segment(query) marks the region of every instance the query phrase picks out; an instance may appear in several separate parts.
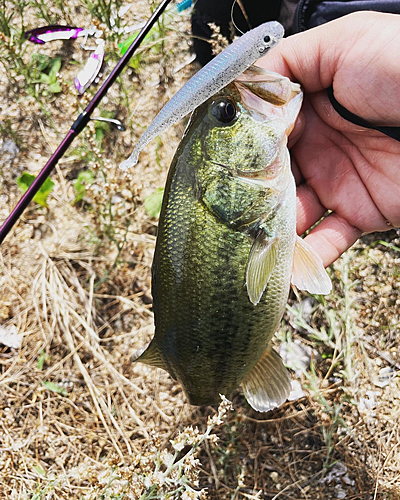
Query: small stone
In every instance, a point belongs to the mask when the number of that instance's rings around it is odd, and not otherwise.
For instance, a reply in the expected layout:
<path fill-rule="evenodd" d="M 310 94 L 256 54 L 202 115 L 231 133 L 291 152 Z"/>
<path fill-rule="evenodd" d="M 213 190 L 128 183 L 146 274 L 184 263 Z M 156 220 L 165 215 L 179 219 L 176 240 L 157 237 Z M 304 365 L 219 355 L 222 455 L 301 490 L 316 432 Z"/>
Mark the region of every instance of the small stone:
<path fill-rule="evenodd" d="M 299 381 L 297 380 L 292 380 L 291 383 L 291 391 L 288 397 L 289 402 L 290 401 L 295 401 L 305 396 L 305 394 Z"/>
<path fill-rule="evenodd" d="M 272 480 L 276 483 L 277 482 L 279 478 L 279 474 L 275 471 L 274 471 L 270 473 L 270 476 Z"/>
<path fill-rule="evenodd" d="M 381 388 L 385 387 L 389 385 L 392 379 L 396 377 L 397 373 L 394 368 L 390 367 L 385 367 L 380 370 L 379 373 L 378 377 L 373 380 L 374 385 Z"/>

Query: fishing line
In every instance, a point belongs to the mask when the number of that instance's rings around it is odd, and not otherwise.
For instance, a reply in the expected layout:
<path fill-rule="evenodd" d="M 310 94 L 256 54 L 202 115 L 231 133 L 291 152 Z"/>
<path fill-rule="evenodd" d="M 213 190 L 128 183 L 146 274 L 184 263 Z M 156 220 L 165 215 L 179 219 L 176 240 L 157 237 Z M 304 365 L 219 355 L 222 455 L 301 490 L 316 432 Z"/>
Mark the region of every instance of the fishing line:
<path fill-rule="evenodd" d="M 249 29 L 252 29 L 252 27 L 246 11 L 241 0 L 234 0 L 234 1 L 231 8 L 231 21 L 236 30 L 242 34 L 243 35 L 244 34 L 236 24 L 234 21 L 234 8 L 236 4 L 238 5 L 248 26 Z"/>
<path fill-rule="evenodd" d="M 65 137 L 31 185 L 21 198 L 10 214 L 0 228 L 0 245 L 39 190 L 45 181 L 51 173 L 60 159 L 65 153 L 73 141 L 85 127 L 89 121 L 93 112 L 106 94 L 108 90 L 120 74 L 134 53 L 157 20 L 164 11 L 171 0 L 163 0 L 159 5 L 145 25 L 141 30 L 124 55 L 117 64 L 106 80 L 85 109 L 78 117 L 73 124 Z"/>
<path fill-rule="evenodd" d="M 239 28 L 234 21 L 233 16 L 233 14 L 234 8 L 237 2 L 237 0 L 234 0 L 234 1 L 231 8 L 231 21 L 234 27 L 237 31 L 243 35 L 244 34 Z"/>

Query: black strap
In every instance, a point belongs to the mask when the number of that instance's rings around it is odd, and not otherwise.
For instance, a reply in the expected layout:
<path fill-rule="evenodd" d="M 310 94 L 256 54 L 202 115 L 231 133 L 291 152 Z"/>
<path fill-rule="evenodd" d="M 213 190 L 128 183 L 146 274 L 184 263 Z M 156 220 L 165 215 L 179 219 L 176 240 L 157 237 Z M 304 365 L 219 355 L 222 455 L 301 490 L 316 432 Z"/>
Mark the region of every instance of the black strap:
<path fill-rule="evenodd" d="M 330 86 L 327 90 L 328 96 L 330 101 L 337 113 L 347 120 L 357 125 L 367 128 L 376 130 L 400 142 L 400 127 L 392 127 L 376 126 L 372 124 L 360 117 L 352 113 L 341 105 L 335 98 L 333 91 L 333 86 Z"/>

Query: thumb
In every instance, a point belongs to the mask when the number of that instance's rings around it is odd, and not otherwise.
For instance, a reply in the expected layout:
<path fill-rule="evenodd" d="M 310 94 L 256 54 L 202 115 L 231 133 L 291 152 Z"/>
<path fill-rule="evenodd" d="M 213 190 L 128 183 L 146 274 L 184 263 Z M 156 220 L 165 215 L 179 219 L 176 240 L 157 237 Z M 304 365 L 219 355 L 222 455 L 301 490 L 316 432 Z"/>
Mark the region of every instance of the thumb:
<path fill-rule="evenodd" d="M 385 47 L 386 38 L 383 32 L 391 24 L 399 26 L 400 15 L 371 12 L 356 12 L 304 32 L 296 34 L 284 39 L 264 57 L 258 60 L 257 65 L 284 75 L 301 83 L 306 92 L 316 92 L 327 88 L 332 85 L 335 74 L 342 66 L 346 59 L 362 59 L 367 51 L 369 56 L 365 58 L 369 63 L 373 54 L 379 56 Z M 394 35 L 389 31 L 387 35 Z M 393 37 L 389 38 L 393 43 Z"/>
<path fill-rule="evenodd" d="M 264 57 L 257 61 L 257 65 L 284 75 L 301 84 L 306 93 L 315 93 L 333 86 L 336 99 L 350 111 L 368 120 L 391 124 L 398 124 L 399 116 L 398 106 L 392 105 L 400 99 L 400 55 L 393 47 L 393 43 L 400 35 L 400 15 L 371 12 L 357 12 L 320 26 L 284 39 Z"/>

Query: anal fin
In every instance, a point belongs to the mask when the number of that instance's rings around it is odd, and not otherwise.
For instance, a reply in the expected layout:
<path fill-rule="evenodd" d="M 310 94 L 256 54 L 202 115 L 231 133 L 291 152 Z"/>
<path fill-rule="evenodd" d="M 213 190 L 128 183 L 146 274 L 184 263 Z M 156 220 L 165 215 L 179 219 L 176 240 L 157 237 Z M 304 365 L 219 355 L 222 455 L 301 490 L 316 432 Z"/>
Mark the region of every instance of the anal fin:
<path fill-rule="evenodd" d="M 288 397 L 291 390 L 291 379 L 288 371 L 284 366 L 281 357 L 270 345 L 266 350 L 256 365 L 246 377 L 241 384 L 245 396 L 250 405 L 257 411 L 264 412 L 269 411 L 281 405 Z"/>
<path fill-rule="evenodd" d="M 301 290 L 305 290 L 313 294 L 326 294 L 330 293 L 332 286 L 330 278 L 325 269 L 322 260 L 305 240 L 297 236 L 295 246 L 291 283 Z"/>

